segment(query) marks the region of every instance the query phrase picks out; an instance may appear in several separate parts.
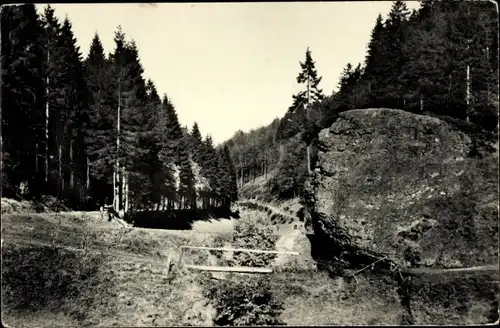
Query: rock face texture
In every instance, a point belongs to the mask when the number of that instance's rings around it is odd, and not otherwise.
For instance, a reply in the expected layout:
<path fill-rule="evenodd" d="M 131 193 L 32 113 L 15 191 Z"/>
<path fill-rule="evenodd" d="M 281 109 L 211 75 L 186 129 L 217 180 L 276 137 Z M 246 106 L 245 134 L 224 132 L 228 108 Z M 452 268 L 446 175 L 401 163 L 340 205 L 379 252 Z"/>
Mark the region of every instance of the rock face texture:
<path fill-rule="evenodd" d="M 471 157 L 473 145 L 472 137 L 460 131 L 451 124 L 436 118 L 390 109 L 362 109 L 341 113 L 339 119 L 328 129 L 324 129 L 319 136 L 320 144 L 316 172 L 308 182 L 313 186 L 313 201 L 308 210 L 313 214 L 312 220 L 316 237 L 330 240 L 327 251 L 353 249 L 359 253 L 379 257 L 388 256 L 395 264 L 408 267 L 467 267 L 498 263 L 498 152 L 493 152 L 481 158 Z"/>

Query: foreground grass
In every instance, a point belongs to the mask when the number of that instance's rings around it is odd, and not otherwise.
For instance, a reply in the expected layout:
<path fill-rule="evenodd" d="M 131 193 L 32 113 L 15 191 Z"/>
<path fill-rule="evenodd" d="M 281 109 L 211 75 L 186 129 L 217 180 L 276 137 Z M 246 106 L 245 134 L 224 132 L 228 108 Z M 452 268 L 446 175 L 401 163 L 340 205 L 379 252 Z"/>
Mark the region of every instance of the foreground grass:
<path fill-rule="evenodd" d="M 99 215 L 79 215 L 64 213 L 60 214 L 14 214 L 2 216 L 2 320 L 12 327 L 99 326 L 157 326 L 173 326 L 183 324 L 205 325 L 210 316 L 205 314 L 205 303 L 200 287 L 193 282 L 193 276 L 187 272 L 172 279 L 167 276 L 165 263 L 168 256 L 174 259 L 178 258 L 180 244 L 209 245 L 214 237 L 209 234 L 201 234 L 177 231 L 138 229 L 129 230 L 121 226 L 99 219 Z"/>
<path fill-rule="evenodd" d="M 226 232 L 217 234 L 145 229 L 128 230 L 98 218 L 97 214 L 76 215 L 67 213 L 57 216 L 52 214 L 20 215 L 7 215 L 2 217 L 2 319 L 12 327 L 111 326 L 172 326 L 187 325 L 210 326 L 223 322 L 217 314 L 221 305 L 210 298 L 215 285 L 229 290 L 244 286 L 255 289 L 248 295 L 259 298 L 261 293 L 277 306 L 267 313 L 266 303 L 255 308 L 268 314 L 269 320 L 288 325 L 395 325 L 404 323 L 409 312 L 401 303 L 399 286 L 389 277 L 369 273 L 357 276 L 357 281 L 331 277 L 307 265 L 311 259 L 301 255 L 292 261 L 271 261 L 276 273 L 267 276 L 227 274 L 214 277 L 222 280 L 219 285 L 212 275 L 173 267 L 172 275 L 167 276 L 166 258 L 178 259 L 180 245 L 185 244 L 204 246 L 234 246 L 233 236 Z M 462 275 L 451 279 L 437 278 L 433 283 L 417 279 L 407 287 L 411 298 L 411 310 L 414 324 L 443 324 L 484 323 L 492 321 L 497 291 L 482 282 L 496 279 L 490 276 L 472 278 L 466 281 Z M 235 265 L 222 254 L 200 251 L 185 254 L 185 263 L 215 265 Z M 242 220 L 250 222 L 266 222 L 261 211 L 241 210 Z M 307 253 L 308 249 L 296 237 L 285 238 L 286 249 Z M 15 240 L 20 239 L 43 241 L 43 245 L 26 245 Z M 70 248 L 53 247 L 51 243 L 74 247 L 78 252 Z M 251 321 L 251 312 L 244 317 Z"/>

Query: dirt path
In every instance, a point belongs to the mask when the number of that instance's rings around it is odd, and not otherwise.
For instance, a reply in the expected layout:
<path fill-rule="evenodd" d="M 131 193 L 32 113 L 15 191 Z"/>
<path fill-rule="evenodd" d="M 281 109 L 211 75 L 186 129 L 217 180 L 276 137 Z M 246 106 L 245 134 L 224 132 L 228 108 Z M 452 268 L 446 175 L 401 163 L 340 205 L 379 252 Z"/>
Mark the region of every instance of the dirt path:
<path fill-rule="evenodd" d="M 201 233 L 232 233 L 234 225 L 236 219 L 213 219 L 209 221 L 198 221 L 194 222 L 193 226 L 191 231 Z"/>
<path fill-rule="evenodd" d="M 498 264 L 494 264 L 490 265 L 477 266 L 464 268 L 448 268 L 450 269 L 442 268 L 405 268 L 401 269 L 401 272 L 413 275 L 421 275 L 426 274 L 430 275 L 451 273 L 466 272 L 490 271 L 499 271 L 500 269 Z"/>

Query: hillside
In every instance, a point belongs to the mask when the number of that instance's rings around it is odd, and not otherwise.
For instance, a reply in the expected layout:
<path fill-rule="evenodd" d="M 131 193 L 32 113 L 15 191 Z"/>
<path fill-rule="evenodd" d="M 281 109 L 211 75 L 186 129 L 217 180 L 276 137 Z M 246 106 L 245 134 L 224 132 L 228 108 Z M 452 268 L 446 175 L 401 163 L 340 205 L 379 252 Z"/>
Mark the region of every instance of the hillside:
<path fill-rule="evenodd" d="M 213 325 L 216 317 L 213 300 L 207 298 L 207 291 L 215 285 L 230 292 L 231 281 L 249 286 L 257 292 L 263 283 L 281 308 L 275 315 L 287 325 L 332 324 L 398 324 L 402 310 L 398 307 L 398 298 L 388 292 L 396 286 L 389 281 L 366 280 L 360 276 L 358 284 L 339 277 L 332 279 L 325 273 L 316 270 L 310 255 L 309 243 L 297 242 L 303 236 L 301 230 L 280 229 L 274 247 L 279 250 L 300 252 L 298 259 L 279 255 L 271 265 L 276 271 L 269 278 L 234 274 L 210 275 L 178 269 L 174 265 L 167 276 L 166 259 L 170 255 L 175 263 L 178 258 L 180 245 L 219 246 L 230 245 L 236 220 L 196 222 L 191 230 L 174 231 L 123 227 L 115 222 L 101 221 L 98 213 L 26 214 L 2 215 L 2 321 L 12 327 L 59 327 L 97 325 L 102 326 L 142 326 Z M 184 263 L 221 265 L 224 260 L 212 252 L 194 252 L 184 256 Z M 259 217 L 266 218 L 258 211 L 240 208 L 241 220 L 252 222 Z"/>

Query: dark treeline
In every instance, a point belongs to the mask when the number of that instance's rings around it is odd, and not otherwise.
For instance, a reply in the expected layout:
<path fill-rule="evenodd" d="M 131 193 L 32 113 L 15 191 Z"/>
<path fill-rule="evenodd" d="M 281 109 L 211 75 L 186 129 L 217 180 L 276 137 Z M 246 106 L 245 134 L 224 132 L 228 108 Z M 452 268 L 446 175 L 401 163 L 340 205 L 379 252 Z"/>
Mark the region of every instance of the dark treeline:
<path fill-rule="evenodd" d="M 226 143 L 230 148 L 240 181 L 247 182 L 263 172 L 274 171 L 278 173 L 270 180 L 269 191 L 282 198 L 298 196 L 308 173 L 308 158 L 314 163 L 317 134 L 320 129 L 331 126 L 340 112 L 356 108 L 394 108 L 421 114 L 440 116 L 482 131 L 498 131 L 498 15 L 494 4 L 487 1 L 440 1 L 426 0 L 421 2 L 421 9 L 410 12 L 403 1 L 395 1 L 386 20 L 379 14 L 372 31 L 365 62 L 354 65 L 348 62 L 341 76 L 338 91 L 326 97 L 316 88 L 321 79 L 315 69 L 309 48 L 296 81 L 305 87 L 303 92 L 293 96 L 293 103 L 283 118 L 274 120 L 270 125 L 246 134 L 239 132 Z M 304 101 L 307 92 L 311 99 Z"/>
<path fill-rule="evenodd" d="M 215 147 L 210 136 L 203 138 L 196 122 L 190 130 L 180 125 L 174 105 L 165 94 L 161 99 L 152 80 L 145 80 L 137 46 L 133 40 L 128 41 L 119 26 L 114 35 L 115 50 L 106 56 L 98 34 L 94 36 L 88 56 L 83 59 L 72 31 L 72 24 L 67 18 L 61 23 L 50 6 L 45 7 L 42 15 L 38 15 L 33 4 L 3 7 L 1 12 L 2 84 L 2 197 L 35 197 L 50 195 L 66 200 L 73 208 L 114 202 L 118 209 L 191 209 L 227 206 L 237 198 L 236 173 L 227 147 Z"/>

